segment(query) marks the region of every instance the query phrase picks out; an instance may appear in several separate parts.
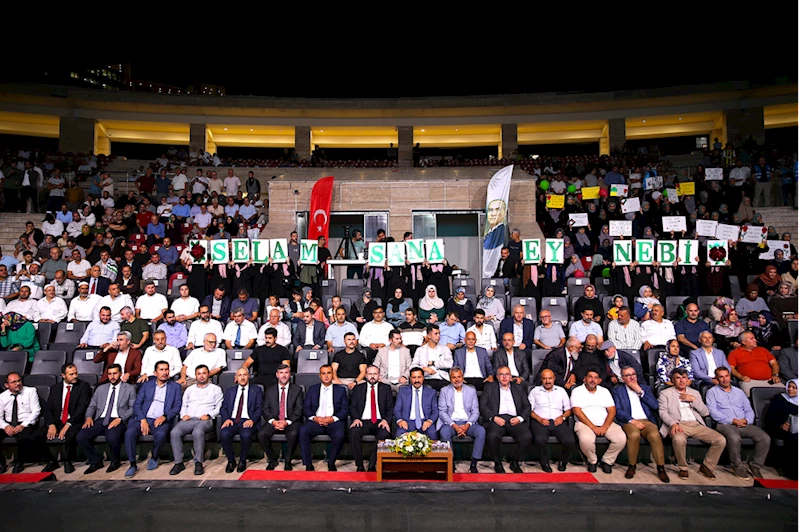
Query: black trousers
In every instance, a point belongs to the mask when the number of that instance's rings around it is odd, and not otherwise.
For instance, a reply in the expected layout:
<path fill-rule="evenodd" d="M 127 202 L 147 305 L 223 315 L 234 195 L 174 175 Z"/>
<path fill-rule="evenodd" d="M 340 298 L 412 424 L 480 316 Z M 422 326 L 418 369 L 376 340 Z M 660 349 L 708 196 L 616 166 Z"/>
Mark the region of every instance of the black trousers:
<path fill-rule="evenodd" d="M 26 426 L 22 431 L 14 436 L 17 441 L 18 449 L 15 456 L 15 463 L 24 463 L 28 461 L 40 461 L 46 450 L 45 436 L 39 433 L 38 426 Z M 6 460 L 2 453 L 0 453 L 0 465 L 6 465 Z M 6 436 L 4 432 L 2 437 Z"/>
<path fill-rule="evenodd" d="M 536 455 L 541 463 L 548 462 L 547 447 L 547 440 L 551 435 L 555 436 L 562 445 L 563 449 L 558 459 L 559 463 L 568 461 L 570 455 L 576 444 L 573 430 L 566 421 L 557 426 L 551 420 L 549 426 L 545 426 L 533 419 L 531 422 L 531 426 L 534 442 Z"/>
<path fill-rule="evenodd" d="M 477 391 L 482 391 L 484 386 L 484 379 L 482 378 L 473 378 L 469 377 L 471 378 L 465 378 L 464 380 L 466 383 L 475 387 Z"/>
<path fill-rule="evenodd" d="M 363 462 L 362 444 L 361 439 L 363 435 L 374 435 L 377 441 L 388 439 L 390 438 L 390 432 L 378 426 L 380 419 L 377 424 L 373 424 L 370 420 L 362 420 L 362 427 L 351 427 L 349 430 L 349 436 L 350 446 L 356 466 L 361 466 Z M 375 444 L 369 459 L 369 467 L 373 469 L 376 465 L 377 444 Z"/>
<path fill-rule="evenodd" d="M 61 459 L 65 461 L 77 461 L 77 436 L 82 426 L 78 424 L 72 424 L 67 430 L 65 437 Z M 48 461 L 56 461 L 56 459 L 46 442 L 46 435 L 48 430 L 48 426 L 44 425 L 39 430 L 38 436 L 42 437 L 45 442 L 43 454 Z M 59 419 L 55 424 L 58 434 L 62 430 L 63 426 Z"/>
<path fill-rule="evenodd" d="M 362 351 L 363 350 L 367 360 L 367 364 L 371 365 L 376 357 L 377 351 L 369 347 L 362 347 Z"/>
<path fill-rule="evenodd" d="M 119 463 L 121 459 L 120 455 L 121 447 L 127 427 L 126 423 L 121 423 L 111 429 L 103 425 L 102 418 L 97 418 L 92 427 L 81 430 L 77 436 L 76 441 L 82 448 L 91 464 L 102 464 L 103 460 L 103 454 L 99 453 L 94 445 L 94 440 L 99 436 L 104 436 L 109 450 L 110 458 L 113 463 Z"/>
<path fill-rule="evenodd" d="M 33 187 L 29 186 L 22 186 L 19 194 L 20 206 L 21 212 L 26 212 L 27 206 L 27 199 L 30 198 L 31 200 L 31 208 L 34 213 L 38 211 L 37 202 L 37 196 L 36 191 Z"/>
<path fill-rule="evenodd" d="M 439 391 L 450 384 L 449 380 L 441 379 L 437 379 L 433 378 L 431 379 L 425 378 L 424 383 L 425 385 L 429 386 L 435 390 Z"/>
<path fill-rule="evenodd" d="M 294 422 L 286 427 L 285 431 L 278 431 L 270 423 L 265 423 L 258 433 L 258 439 L 265 452 L 269 462 L 277 462 L 279 458 L 279 453 L 272 447 L 271 438 L 276 435 L 285 435 L 287 440 L 287 452 L 285 458 L 286 463 L 291 463 L 291 458 L 297 446 L 299 429 L 302 424 L 298 422 Z"/>
<path fill-rule="evenodd" d="M 492 420 L 488 420 L 483 425 L 486 431 L 486 446 L 489 454 L 495 463 L 501 463 L 500 452 L 501 438 L 506 435 L 513 437 L 516 440 L 517 444 L 512 460 L 521 461 L 528 453 L 533 441 L 531 432 L 527 423 L 522 423 L 512 426 L 509 421 L 512 416 L 508 415 L 500 415 L 506 422 L 505 426 L 501 427 Z"/>

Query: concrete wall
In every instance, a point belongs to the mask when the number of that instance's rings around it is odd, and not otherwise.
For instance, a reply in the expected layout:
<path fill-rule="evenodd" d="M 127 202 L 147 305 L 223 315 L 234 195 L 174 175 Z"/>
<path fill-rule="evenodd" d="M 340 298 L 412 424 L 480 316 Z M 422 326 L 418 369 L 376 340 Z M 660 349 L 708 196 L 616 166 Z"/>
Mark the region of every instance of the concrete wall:
<path fill-rule="evenodd" d="M 95 149 L 95 120 L 88 118 L 63 117 L 60 119 L 59 134 L 59 151 L 63 152 L 86 153 Z"/>
<path fill-rule="evenodd" d="M 726 131 L 726 137 L 727 141 L 732 142 L 738 134 L 745 143 L 750 134 L 759 145 L 765 144 L 764 108 L 761 105 L 760 107 L 741 109 L 732 109 L 725 111 Z"/>

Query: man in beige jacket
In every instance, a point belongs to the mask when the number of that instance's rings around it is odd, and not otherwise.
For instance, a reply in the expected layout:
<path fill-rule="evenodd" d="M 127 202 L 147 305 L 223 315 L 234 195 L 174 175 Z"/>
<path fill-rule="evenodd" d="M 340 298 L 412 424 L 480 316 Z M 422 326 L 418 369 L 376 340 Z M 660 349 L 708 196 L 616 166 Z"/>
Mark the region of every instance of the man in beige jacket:
<path fill-rule="evenodd" d="M 400 385 L 409 384 L 409 377 L 412 359 L 409 349 L 402 345 L 402 332 L 396 329 L 389 332 L 389 345 L 379 349 L 374 360 L 374 364 L 379 370 L 379 380 L 384 383 L 390 385 L 395 396 Z"/>

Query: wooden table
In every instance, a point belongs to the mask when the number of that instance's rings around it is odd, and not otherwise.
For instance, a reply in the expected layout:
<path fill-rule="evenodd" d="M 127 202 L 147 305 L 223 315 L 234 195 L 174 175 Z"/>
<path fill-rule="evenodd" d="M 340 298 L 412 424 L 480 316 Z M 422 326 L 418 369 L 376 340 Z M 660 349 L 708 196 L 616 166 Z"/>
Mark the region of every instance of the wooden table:
<path fill-rule="evenodd" d="M 384 473 L 401 473 L 403 479 L 418 477 L 421 481 L 439 477 L 443 474 L 447 482 L 452 482 L 453 452 L 451 447 L 442 451 L 431 451 L 427 456 L 421 457 L 407 458 L 398 453 L 378 450 L 377 457 L 377 481 L 382 483 Z"/>

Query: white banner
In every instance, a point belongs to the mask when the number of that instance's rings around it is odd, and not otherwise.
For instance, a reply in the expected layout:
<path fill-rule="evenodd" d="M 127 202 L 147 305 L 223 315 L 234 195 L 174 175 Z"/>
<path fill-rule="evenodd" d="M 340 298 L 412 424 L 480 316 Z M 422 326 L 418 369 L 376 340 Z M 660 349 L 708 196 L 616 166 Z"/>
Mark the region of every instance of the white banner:
<path fill-rule="evenodd" d="M 679 240 L 679 253 L 680 265 L 698 265 L 699 256 L 699 240 Z"/>
<path fill-rule="evenodd" d="M 570 224 L 574 227 L 584 227 L 588 225 L 588 213 L 570 213 L 569 216 Z"/>
<path fill-rule="evenodd" d="M 775 251 L 780 250 L 784 251 L 784 258 L 789 261 L 790 253 L 790 243 L 785 241 L 779 240 L 767 240 L 766 243 L 767 247 L 767 251 L 761 254 L 759 258 L 762 260 L 769 260 L 774 259 L 774 255 Z"/>
<path fill-rule="evenodd" d="M 564 243 L 562 239 L 553 238 L 549 238 L 545 240 L 546 246 L 546 252 L 545 263 L 551 263 L 562 264 L 564 261 Z"/>
<path fill-rule="evenodd" d="M 707 256 L 711 266 L 725 266 L 726 262 L 729 258 L 728 251 L 728 244 L 727 240 L 709 240 L 707 243 Z"/>
<path fill-rule="evenodd" d="M 622 213 L 629 213 L 638 212 L 641 208 L 640 202 L 639 198 L 629 198 L 621 200 L 621 209 Z"/>
<path fill-rule="evenodd" d="M 615 240 L 613 243 L 613 261 L 618 265 L 629 265 L 633 260 L 632 240 Z"/>
<path fill-rule="evenodd" d="M 723 168 L 705 168 L 705 181 L 723 180 Z"/>
<path fill-rule="evenodd" d="M 210 252 L 212 264 L 227 264 L 230 259 L 228 240 L 210 240 Z"/>
<path fill-rule="evenodd" d="M 704 236 L 711 237 L 715 238 L 718 222 L 713 220 L 705 220 L 697 219 L 696 226 L 697 236 Z"/>
<path fill-rule="evenodd" d="M 715 237 L 720 240 L 724 240 L 725 242 L 728 240 L 737 241 L 739 237 L 739 227 L 734 225 L 718 224 Z"/>
<path fill-rule="evenodd" d="M 621 221 L 617 220 L 611 220 L 609 223 L 609 236 L 632 236 L 632 221 L 628 221 L 624 220 Z"/>
<path fill-rule="evenodd" d="M 687 231 L 686 220 L 684 216 L 665 216 L 662 218 L 663 228 L 664 233 Z"/>
<path fill-rule="evenodd" d="M 490 278 L 496 270 L 501 254 L 501 249 L 507 242 L 507 229 L 508 201 L 512 175 L 514 166 L 510 165 L 495 173 L 488 184 L 486 202 L 486 224 L 484 229 L 482 278 Z"/>
<path fill-rule="evenodd" d="M 388 266 L 405 266 L 406 251 L 404 242 L 387 242 Z"/>

